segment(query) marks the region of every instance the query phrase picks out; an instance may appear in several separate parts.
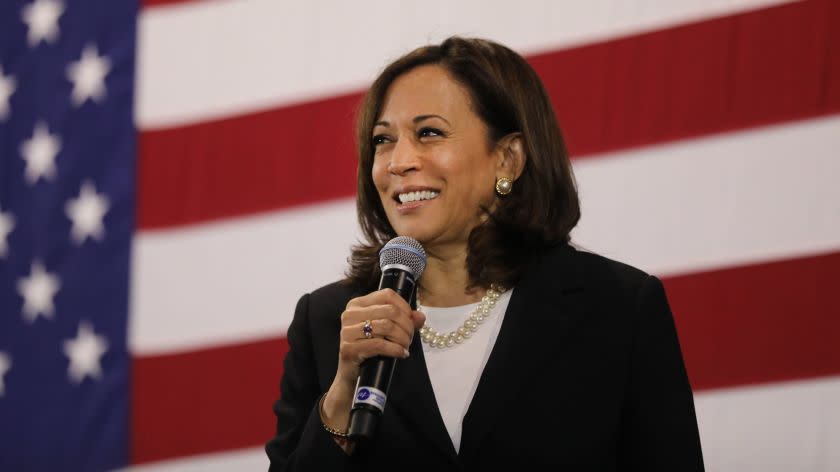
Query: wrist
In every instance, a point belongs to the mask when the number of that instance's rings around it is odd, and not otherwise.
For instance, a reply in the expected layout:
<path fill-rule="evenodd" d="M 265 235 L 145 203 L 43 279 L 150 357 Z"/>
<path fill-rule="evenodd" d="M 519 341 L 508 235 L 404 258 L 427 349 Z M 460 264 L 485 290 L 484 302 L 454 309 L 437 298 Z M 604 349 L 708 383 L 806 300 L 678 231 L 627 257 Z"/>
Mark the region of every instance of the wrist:
<path fill-rule="evenodd" d="M 347 454 L 352 454 L 355 447 L 355 445 L 349 438 L 346 425 L 340 429 L 334 428 L 328 424 L 329 420 L 324 410 L 324 404 L 329 393 L 329 391 L 319 398 L 318 405 L 319 414 L 322 426 L 331 436 L 338 446 Z M 348 419 L 344 423 L 349 423 L 349 412 L 348 415 Z"/>
<path fill-rule="evenodd" d="M 350 411 L 352 407 L 352 401 L 354 393 L 354 388 L 341 384 L 337 385 L 333 384 L 323 396 L 320 400 L 320 412 L 322 420 L 324 423 L 334 429 L 341 430 L 346 430 L 349 422 Z"/>
<path fill-rule="evenodd" d="M 347 436 L 347 424 L 339 424 L 334 420 L 334 416 L 332 417 L 326 413 L 324 405 L 328 396 L 327 392 L 320 397 L 318 404 L 319 416 L 324 429 L 335 437 L 346 438 Z"/>

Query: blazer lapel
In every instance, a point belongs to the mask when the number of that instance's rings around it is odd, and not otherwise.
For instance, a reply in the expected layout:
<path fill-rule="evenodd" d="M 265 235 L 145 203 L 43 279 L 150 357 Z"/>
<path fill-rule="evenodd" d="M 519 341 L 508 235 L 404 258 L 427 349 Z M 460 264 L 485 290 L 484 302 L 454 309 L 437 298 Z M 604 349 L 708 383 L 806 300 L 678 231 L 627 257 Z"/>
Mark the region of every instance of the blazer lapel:
<path fill-rule="evenodd" d="M 419 435 L 428 439 L 434 447 L 442 452 L 453 461 L 457 461 L 457 455 L 440 413 L 425 363 L 419 333 L 415 333 L 409 350 L 410 354 L 408 358 L 399 360 L 396 366 L 390 390 L 388 402 L 399 414 Z"/>
<path fill-rule="evenodd" d="M 492 429 L 503 405 L 514 405 L 519 390 L 539 382 L 534 376 L 539 360 L 532 355 L 533 349 L 531 335 L 535 329 L 549 329 L 553 331 L 555 340 L 560 344 L 569 334 L 584 310 L 581 295 L 583 291 L 574 275 L 574 269 L 563 263 L 568 261 L 571 248 L 565 248 L 558 257 L 553 257 L 532 271 L 515 287 L 494 347 L 482 373 L 474 395 L 464 419 L 459 456 L 469 463 L 469 457 L 477 453 L 482 440 Z M 545 306 L 546 294 L 553 300 L 550 307 Z"/>
<path fill-rule="evenodd" d="M 433 446 L 454 462 L 457 462 L 457 455 L 439 410 L 427 369 L 419 332 L 415 332 L 409 350 L 410 356 L 405 359 L 401 359 L 397 362 L 389 391 L 387 408 L 394 408 L 399 415 L 415 430 L 417 434 L 428 439 Z M 416 308 L 416 302 L 413 298 L 410 303 L 412 308 Z"/>

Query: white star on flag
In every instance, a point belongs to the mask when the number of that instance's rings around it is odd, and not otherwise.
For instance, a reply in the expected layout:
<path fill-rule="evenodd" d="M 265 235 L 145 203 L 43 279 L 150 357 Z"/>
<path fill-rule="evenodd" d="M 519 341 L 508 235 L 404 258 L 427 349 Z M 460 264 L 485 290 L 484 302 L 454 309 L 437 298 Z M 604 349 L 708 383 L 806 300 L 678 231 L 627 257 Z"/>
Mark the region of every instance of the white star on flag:
<path fill-rule="evenodd" d="M 103 221 L 104 216 L 108 211 L 109 203 L 104 194 L 97 194 L 93 182 L 85 181 L 80 188 L 79 198 L 68 200 L 65 207 L 66 214 L 72 222 L 71 236 L 76 243 L 80 245 L 89 237 L 99 240 L 103 239 L 105 231 Z"/>
<path fill-rule="evenodd" d="M 110 69 L 110 60 L 105 56 L 98 56 L 97 47 L 93 44 L 87 44 L 83 50 L 80 61 L 71 63 L 67 68 L 67 73 L 68 77 L 73 83 L 72 100 L 74 105 L 79 106 L 89 99 L 100 102 L 105 98 L 106 92 L 104 80 Z"/>
<path fill-rule="evenodd" d="M 9 212 L 3 212 L 0 209 L 0 258 L 4 258 L 8 252 L 8 245 L 7 238 L 14 228 L 15 222 L 13 215 Z"/>
<path fill-rule="evenodd" d="M 32 138 L 26 141 L 21 144 L 21 153 L 23 158 L 26 162 L 26 167 L 25 172 L 27 180 L 30 184 L 35 184 L 40 178 L 51 179 L 55 177 L 56 173 L 55 159 L 61 148 L 61 141 L 58 135 L 50 135 L 45 123 L 39 122 L 35 127 Z"/>
<path fill-rule="evenodd" d="M 4 395 L 5 390 L 4 383 L 4 377 L 6 373 L 10 370 L 12 364 L 10 356 L 4 352 L 0 352 L 0 398 Z"/>
<path fill-rule="evenodd" d="M 3 73 L 2 66 L 0 66 L 0 121 L 5 121 L 9 114 L 10 107 L 10 103 L 9 99 L 16 89 L 16 83 L 14 77 L 10 75 L 6 77 Z"/>
<path fill-rule="evenodd" d="M 102 336 L 96 335 L 88 322 L 82 321 L 78 327 L 77 336 L 73 339 L 64 341 L 64 353 L 69 358 L 70 362 L 68 369 L 68 375 L 70 379 L 77 383 L 81 383 L 84 378 L 88 376 L 97 379 L 101 378 L 102 373 L 101 362 L 101 358 L 108 348 L 107 340 Z"/>
<path fill-rule="evenodd" d="M 43 266 L 40 262 L 36 261 L 31 264 L 31 272 L 29 277 L 20 278 L 17 285 L 18 291 L 24 300 L 23 309 L 24 319 L 28 322 L 33 323 L 38 317 L 38 315 L 42 315 L 46 318 L 52 318 L 54 311 L 54 305 L 53 300 L 60 287 L 60 280 L 58 276 L 46 272 Z"/>
<path fill-rule="evenodd" d="M 62 2 L 58 0 L 36 0 L 32 3 L 25 6 L 22 10 L 22 21 L 28 25 L 28 40 L 30 47 L 36 46 L 41 41 L 54 42 L 59 34 L 58 24 L 58 20 L 64 11 L 64 6 Z"/>

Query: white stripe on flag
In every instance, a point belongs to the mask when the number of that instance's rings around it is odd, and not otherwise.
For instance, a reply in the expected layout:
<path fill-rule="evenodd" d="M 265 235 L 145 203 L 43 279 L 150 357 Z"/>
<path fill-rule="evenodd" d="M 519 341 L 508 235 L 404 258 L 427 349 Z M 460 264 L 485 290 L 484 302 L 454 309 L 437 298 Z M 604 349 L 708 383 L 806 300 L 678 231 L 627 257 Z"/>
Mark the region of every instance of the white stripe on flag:
<path fill-rule="evenodd" d="M 840 470 L 840 410 L 840 376 L 818 380 L 773 384 L 757 387 L 745 387 L 699 393 L 695 397 L 706 470 L 725 472 L 757 471 L 766 472 L 835 472 Z"/>
<path fill-rule="evenodd" d="M 671 275 L 816 254 L 840 249 L 840 187 L 837 183 L 840 167 L 837 151 L 840 146 L 840 116 L 782 124 L 744 132 L 734 132 L 629 151 L 616 152 L 577 162 L 575 166 L 582 202 L 582 220 L 573 235 L 575 240 L 587 248 L 659 275 Z"/>
<path fill-rule="evenodd" d="M 188 350 L 208 345 L 284 334 L 292 316 L 298 297 L 342 276 L 351 247 L 358 239 L 355 205 L 351 199 L 326 204 L 309 206 L 272 214 L 230 219 L 187 229 L 141 232 L 134 243 L 132 289 L 132 310 L 129 345 L 134 355 Z"/>
<path fill-rule="evenodd" d="M 488 5 L 484 0 L 459 1 L 435 0 L 420 3 L 380 1 L 337 2 L 325 0 L 302 2 L 279 2 L 275 0 L 238 0 L 193 3 L 144 10 L 139 20 L 137 123 L 141 129 L 157 128 L 244 113 L 362 89 L 388 61 L 412 48 L 456 34 L 491 38 L 525 53 L 589 43 L 789 2 L 789 0 L 593 0 L 573 2 L 534 0 L 517 1 L 516 7 Z"/>

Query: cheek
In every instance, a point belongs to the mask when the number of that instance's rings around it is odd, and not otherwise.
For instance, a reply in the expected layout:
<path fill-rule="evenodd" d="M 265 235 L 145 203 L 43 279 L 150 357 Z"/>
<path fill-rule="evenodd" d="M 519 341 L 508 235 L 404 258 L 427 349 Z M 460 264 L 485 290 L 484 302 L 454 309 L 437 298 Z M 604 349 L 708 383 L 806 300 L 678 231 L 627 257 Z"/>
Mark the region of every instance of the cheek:
<path fill-rule="evenodd" d="M 463 183 L 463 187 L 469 192 L 473 200 L 477 200 L 484 201 L 489 193 L 491 195 L 495 181 L 495 169 L 490 165 L 491 161 L 482 155 L 477 158 L 471 160 L 471 164 L 466 166 L 460 170 L 460 179 Z"/>
<path fill-rule="evenodd" d="M 373 165 L 371 169 L 371 177 L 376 188 L 380 193 L 386 190 L 387 184 L 387 172 L 384 165 L 376 160 L 374 160 Z"/>

